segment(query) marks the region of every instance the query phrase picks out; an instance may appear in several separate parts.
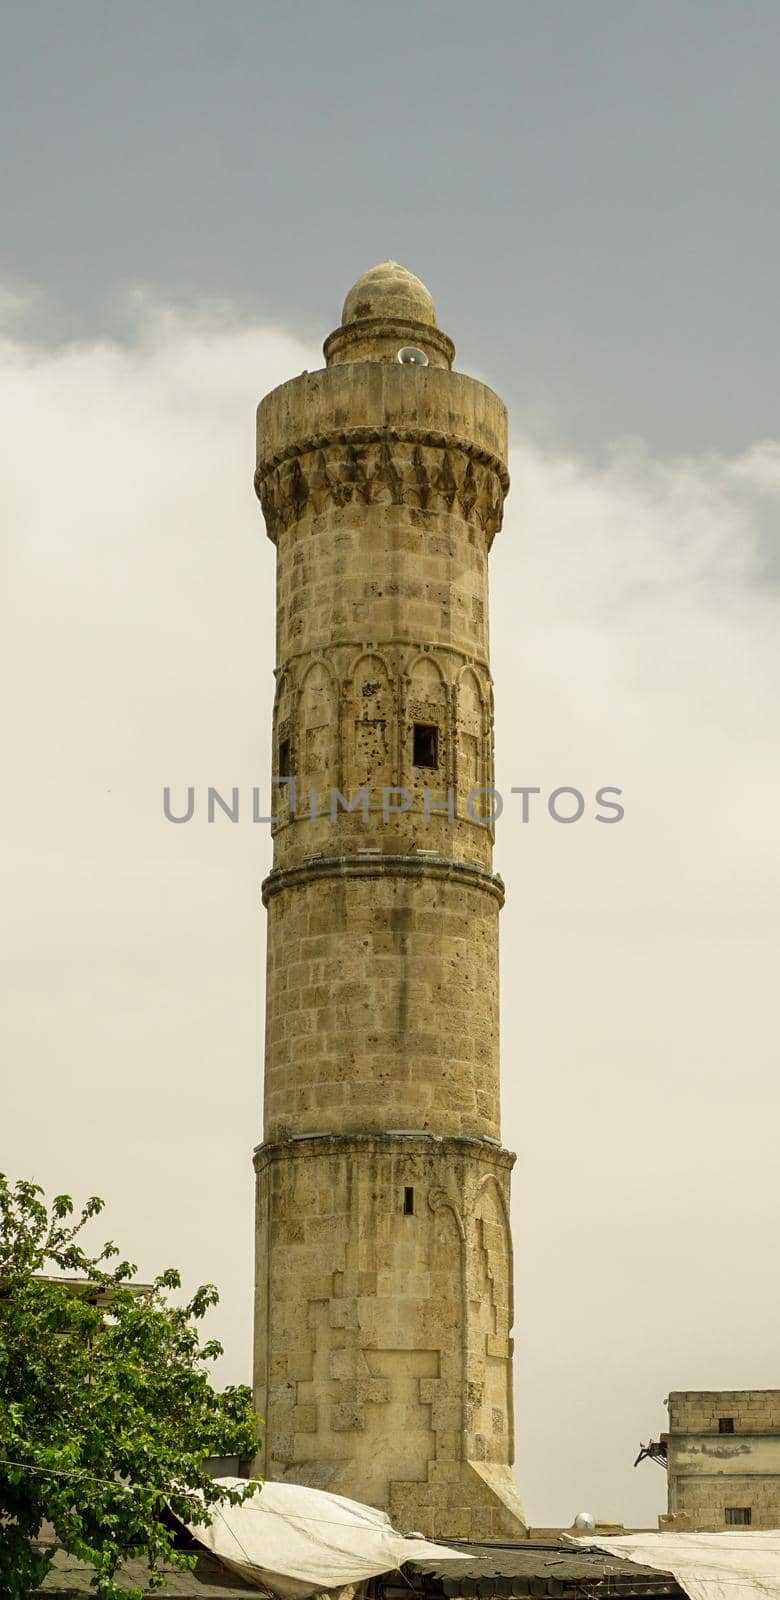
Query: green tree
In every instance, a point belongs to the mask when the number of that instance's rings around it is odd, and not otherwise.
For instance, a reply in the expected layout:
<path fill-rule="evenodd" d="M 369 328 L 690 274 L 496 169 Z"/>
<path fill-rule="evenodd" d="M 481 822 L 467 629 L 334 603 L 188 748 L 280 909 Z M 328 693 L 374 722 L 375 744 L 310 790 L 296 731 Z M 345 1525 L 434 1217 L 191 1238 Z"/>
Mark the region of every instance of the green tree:
<path fill-rule="evenodd" d="M 39 1186 L 24 1180 L 11 1185 L 0 1173 L 0 1595 L 20 1598 L 41 1582 L 53 1556 L 34 1545 L 43 1520 L 52 1523 L 61 1546 L 95 1567 L 94 1587 L 101 1600 L 129 1600 L 113 1579 L 122 1560 L 132 1557 L 148 1560 L 151 1588 L 161 1583 L 160 1562 L 189 1567 L 195 1558 L 172 1549 L 173 1534 L 164 1516 L 165 1505 L 185 1521 L 210 1520 L 220 1502 L 238 1503 L 256 1490 L 256 1483 L 231 1492 L 215 1484 L 201 1464 L 209 1454 L 251 1455 L 256 1447 L 256 1423 L 248 1387 L 232 1386 L 218 1393 L 209 1382 L 209 1366 L 222 1352 L 218 1341 L 201 1339 L 200 1320 L 219 1297 L 213 1285 L 201 1286 L 186 1305 L 168 1304 L 168 1292 L 180 1288 L 179 1273 L 168 1269 L 145 1294 L 129 1284 L 137 1270 L 109 1243 L 92 1256 L 79 1243 L 83 1228 L 104 1208 L 101 1199 L 92 1196 L 76 1216 L 70 1196 L 58 1196 L 48 1205 Z M 58 1282 L 56 1277 L 75 1272 L 83 1284 Z"/>

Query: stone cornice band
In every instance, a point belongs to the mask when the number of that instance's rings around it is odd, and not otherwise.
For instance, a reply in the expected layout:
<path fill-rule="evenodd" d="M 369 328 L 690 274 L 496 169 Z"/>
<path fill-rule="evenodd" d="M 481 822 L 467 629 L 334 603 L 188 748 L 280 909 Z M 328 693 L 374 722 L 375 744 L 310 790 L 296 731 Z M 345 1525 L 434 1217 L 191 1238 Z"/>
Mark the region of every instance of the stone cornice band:
<path fill-rule="evenodd" d="M 504 885 L 500 876 L 490 873 L 475 863 L 452 860 L 444 857 L 406 854 L 373 853 L 333 856 L 316 856 L 293 865 L 273 869 L 263 883 L 261 890 L 263 904 L 267 906 L 271 898 L 284 890 L 324 879 L 399 877 L 418 877 L 467 883 L 491 895 L 502 907 L 505 897 Z"/>
<path fill-rule="evenodd" d="M 505 496 L 510 488 L 510 475 L 504 462 L 496 455 L 457 434 L 447 434 L 425 427 L 388 427 L 359 426 L 331 430 L 326 433 L 318 433 L 293 442 L 284 449 L 259 459 L 254 478 L 255 488 L 258 495 L 263 477 L 280 465 L 309 453 L 337 445 L 350 446 L 380 443 L 407 443 L 461 452 L 478 463 L 490 468 L 498 478 Z"/>
<path fill-rule="evenodd" d="M 307 436 L 260 460 L 254 480 L 271 540 L 310 510 L 316 515 L 331 508 L 357 504 L 388 503 L 419 510 L 454 511 L 483 528 L 489 546 L 501 523 L 509 476 L 506 466 L 494 453 L 457 435 L 443 434 L 426 426 L 404 428 L 363 426 Z"/>
<path fill-rule="evenodd" d="M 474 1137 L 447 1135 L 437 1135 L 434 1131 L 398 1129 L 380 1133 L 302 1134 L 259 1144 L 254 1150 L 254 1166 L 256 1172 L 276 1161 L 285 1159 L 349 1153 L 370 1155 L 389 1154 L 402 1142 L 405 1149 L 417 1144 L 421 1155 L 435 1151 L 454 1157 L 462 1155 L 472 1158 L 482 1156 L 489 1165 L 511 1169 L 516 1159 L 515 1154 L 497 1143 Z"/>

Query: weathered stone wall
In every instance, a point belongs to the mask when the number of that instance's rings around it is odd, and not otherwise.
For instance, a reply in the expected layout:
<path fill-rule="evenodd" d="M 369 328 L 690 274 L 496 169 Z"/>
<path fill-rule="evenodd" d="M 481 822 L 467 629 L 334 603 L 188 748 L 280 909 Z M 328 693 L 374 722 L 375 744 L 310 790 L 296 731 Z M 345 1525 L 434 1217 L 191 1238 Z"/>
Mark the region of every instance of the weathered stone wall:
<path fill-rule="evenodd" d="M 780 1448 L 775 1453 L 774 1473 L 769 1477 L 752 1473 L 743 1476 L 713 1477 L 676 1476 L 673 1491 L 670 1479 L 670 1510 L 688 1513 L 692 1531 L 719 1532 L 731 1525 L 727 1518 L 727 1508 L 749 1508 L 751 1529 L 780 1529 Z"/>
<path fill-rule="evenodd" d="M 744 1434 L 776 1432 L 780 1434 L 780 1390 L 746 1390 L 740 1391 L 676 1391 L 669 1394 L 668 1401 L 670 1434 L 720 1434 L 720 1419 L 728 1417 L 733 1419 L 735 1433 Z"/>
<path fill-rule="evenodd" d="M 401 1526 L 456 1536 L 490 1537 L 518 1531 L 512 1514 L 509 1466 L 513 1456 L 513 1419 L 506 1370 L 511 1357 L 511 1244 L 508 1220 L 509 1173 L 513 1157 L 482 1142 L 395 1135 L 299 1139 L 261 1147 L 256 1157 L 259 1254 L 256 1351 L 258 1403 L 266 1419 L 265 1472 L 340 1491 L 386 1507 Z M 494 1485 L 504 1488 L 507 1502 L 496 1496 Z"/>
<path fill-rule="evenodd" d="M 274 774 L 284 766 L 296 781 L 295 805 L 288 785 L 277 786 L 273 797 L 276 864 L 316 851 L 364 847 L 422 849 L 489 864 L 493 831 L 479 825 L 490 807 L 468 796 L 493 783 L 493 705 L 488 653 L 488 549 L 500 521 L 508 477 L 497 449 L 506 448 L 506 412 L 496 396 L 472 379 L 440 370 L 365 363 L 305 375 L 267 397 L 259 409 L 257 482 L 268 526 L 277 547 L 277 686 L 274 716 Z M 438 730 L 439 758 L 435 770 L 414 769 L 412 743 L 414 722 L 430 723 Z M 415 799 L 411 811 L 383 820 L 383 790 L 391 785 L 408 789 Z M 339 810 L 334 825 L 330 795 L 335 787 L 349 800 L 366 785 L 369 816 Z M 451 789 L 458 827 L 439 810 Z M 431 815 L 423 816 L 423 793 L 429 790 Z"/>
<path fill-rule="evenodd" d="M 675 1392 L 669 1396 L 670 1431 L 667 1437 L 669 1512 L 686 1512 L 693 1530 L 718 1531 L 731 1524 L 728 1510 L 749 1510 L 751 1528 L 780 1528 L 780 1391 L 765 1391 Z M 721 1418 L 733 1421 L 733 1431 L 721 1431 Z"/>
<path fill-rule="evenodd" d="M 281 876 L 281 884 L 268 900 L 265 1137 L 274 1140 L 296 1133 L 413 1130 L 499 1139 L 497 920 L 500 900 L 491 880 L 478 871 L 384 856 L 374 861 L 333 861 Z"/>
<path fill-rule="evenodd" d="M 410 275 L 384 272 L 384 279 L 348 296 L 344 326 L 326 340 L 327 369 L 295 379 L 268 395 L 259 408 L 256 486 L 277 555 L 277 681 L 273 734 L 274 866 L 262 889 L 269 916 L 263 1146 L 257 1151 L 256 1395 L 265 1424 L 265 1472 L 331 1488 L 386 1508 L 401 1526 L 453 1537 L 522 1537 L 525 1524 L 512 1477 L 511 1256 L 507 1206 L 511 1162 L 499 1141 L 498 919 L 504 888 L 493 873 L 489 798 L 475 793 L 493 784 L 493 699 L 489 664 L 487 561 L 507 490 L 505 408 L 491 390 L 449 369 L 453 345 L 434 325 L 430 296 Z M 397 340 L 423 351 L 431 366 L 399 364 Z"/>

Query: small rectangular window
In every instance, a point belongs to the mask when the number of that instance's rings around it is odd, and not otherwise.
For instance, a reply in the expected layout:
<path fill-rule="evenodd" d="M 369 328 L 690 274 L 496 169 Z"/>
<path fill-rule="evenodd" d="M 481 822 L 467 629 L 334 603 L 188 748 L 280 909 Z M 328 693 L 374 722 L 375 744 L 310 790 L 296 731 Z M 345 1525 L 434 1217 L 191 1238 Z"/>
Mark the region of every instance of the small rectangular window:
<path fill-rule="evenodd" d="M 734 1434 L 734 1417 L 719 1417 L 719 1434 Z"/>
<path fill-rule="evenodd" d="M 279 741 L 278 760 L 278 772 L 277 776 L 281 778 L 286 778 L 290 776 L 290 741 L 288 737 Z"/>
<path fill-rule="evenodd" d="M 751 1525 L 752 1519 L 751 1507 L 725 1507 L 725 1524 L 731 1526 L 747 1526 Z"/>
<path fill-rule="evenodd" d="M 435 769 L 438 765 L 438 727 L 435 725 L 416 723 L 413 728 L 413 766 L 422 768 Z"/>
<path fill-rule="evenodd" d="M 414 1187 L 407 1186 L 404 1190 L 404 1215 L 414 1215 Z"/>

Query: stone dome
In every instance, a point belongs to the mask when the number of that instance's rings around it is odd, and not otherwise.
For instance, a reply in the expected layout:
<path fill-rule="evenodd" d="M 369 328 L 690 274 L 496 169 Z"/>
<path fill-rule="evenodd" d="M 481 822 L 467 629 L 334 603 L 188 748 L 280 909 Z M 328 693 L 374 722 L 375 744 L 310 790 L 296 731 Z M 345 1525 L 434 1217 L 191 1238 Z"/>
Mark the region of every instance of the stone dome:
<path fill-rule="evenodd" d="M 342 326 L 373 318 L 399 319 L 436 327 L 436 316 L 434 302 L 428 290 L 418 277 L 394 261 L 385 261 L 375 266 L 358 278 L 347 295 L 342 312 Z"/>

